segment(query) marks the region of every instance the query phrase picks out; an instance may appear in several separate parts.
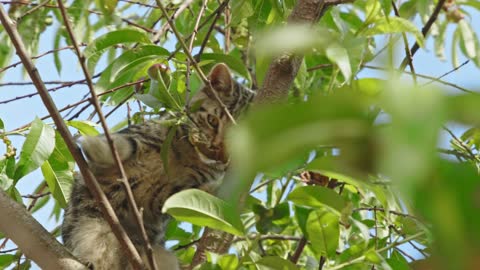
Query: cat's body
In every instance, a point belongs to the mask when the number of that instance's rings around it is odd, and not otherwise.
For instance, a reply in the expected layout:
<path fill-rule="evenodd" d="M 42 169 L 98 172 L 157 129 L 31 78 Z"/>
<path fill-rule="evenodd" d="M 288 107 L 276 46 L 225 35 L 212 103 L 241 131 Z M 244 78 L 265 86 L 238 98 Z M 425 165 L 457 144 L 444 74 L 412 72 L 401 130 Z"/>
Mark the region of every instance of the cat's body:
<path fill-rule="evenodd" d="M 192 98 L 192 104 L 201 103 L 199 109 L 189 114 L 189 118 L 195 125 L 166 126 L 161 120 L 153 120 L 141 125 L 133 126 L 111 135 L 122 162 L 138 207 L 143 209 L 143 217 L 146 231 L 154 249 L 157 265 L 160 270 L 173 270 L 178 269 L 177 259 L 163 248 L 163 237 L 167 216 L 161 213 L 163 204 L 169 196 L 184 189 L 195 188 L 210 190 L 221 180 L 228 165 L 228 157 L 225 151 L 224 142 L 225 131 L 229 124 L 230 119 L 206 86 Z M 95 270 L 110 269 L 114 270 L 129 269 L 129 264 L 109 226 L 79 175 L 74 186 L 62 229 L 62 235 L 66 246 L 80 259 L 93 264 Z M 83 138 L 80 143 L 92 170 L 120 220 L 140 254 L 144 257 L 143 242 L 130 211 L 125 192 L 118 180 L 120 175 L 115 165 L 108 145 L 104 136 Z M 254 92 L 244 88 L 233 80 L 226 66 L 221 64 L 215 66 L 209 76 L 213 88 L 232 114 L 236 117 L 253 97 Z M 163 144 L 172 128 L 176 129 L 168 149 L 168 162 L 162 161 L 161 150 Z"/>

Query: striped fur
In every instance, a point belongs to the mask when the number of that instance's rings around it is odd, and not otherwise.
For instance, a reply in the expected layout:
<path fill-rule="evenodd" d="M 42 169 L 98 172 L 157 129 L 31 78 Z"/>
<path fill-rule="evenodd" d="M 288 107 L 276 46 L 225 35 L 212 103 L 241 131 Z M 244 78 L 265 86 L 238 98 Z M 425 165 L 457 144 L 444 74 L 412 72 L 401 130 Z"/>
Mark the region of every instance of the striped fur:
<path fill-rule="evenodd" d="M 229 118 L 207 87 L 203 87 L 191 100 L 191 104 L 201 104 L 199 108 L 188 115 L 192 123 L 177 126 L 169 150 L 166 170 L 160 154 L 163 143 L 172 127 L 165 126 L 161 120 L 153 120 L 141 125 L 132 126 L 112 135 L 113 140 L 124 166 L 137 205 L 143 209 L 143 216 L 147 234 L 154 248 L 157 262 L 160 270 L 178 270 L 177 259 L 163 248 L 164 230 L 168 217 L 161 213 L 162 206 L 169 196 L 184 189 L 195 188 L 210 190 L 221 180 L 228 165 L 228 156 L 225 151 L 224 140 L 225 132 L 230 123 Z M 84 183 L 82 178 L 78 175 L 73 189 L 69 205 L 66 211 L 62 231 L 62 236 L 65 244 L 78 258 L 92 264 L 96 270 L 110 269 L 117 270 L 130 268 L 120 248 L 118 243 Z M 89 162 L 91 168 L 127 232 L 140 253 L 144 257 L 142 240 L 130 212 L 125 193 L 118 182 L 119 174 L 115 166 L 108 144 L 103 136 L 85 137 L 80 140 L 81 147 Z M 254 92 L 245 88 L 233 80 L 227 67 L 221 63 L 214 67 L 209 75 L 209 79 L 213 88 L 223 103 L 236 118 L 254 97 Z"/>

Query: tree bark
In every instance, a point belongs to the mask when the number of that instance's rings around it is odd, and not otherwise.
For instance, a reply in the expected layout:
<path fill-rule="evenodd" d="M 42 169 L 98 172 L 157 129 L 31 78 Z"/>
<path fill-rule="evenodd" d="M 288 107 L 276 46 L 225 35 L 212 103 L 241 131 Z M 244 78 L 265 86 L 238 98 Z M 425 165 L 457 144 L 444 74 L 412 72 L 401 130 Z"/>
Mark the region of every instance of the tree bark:
<path fill-rule="evenodd" d="M 291 52 L 285 52 L 273 60 L 268 69 L 264 79 L 263 86 L 259 91 L 257 97 L 256 95 L 255 103 L 260 104 L 286 100 L 291 85 L 297 74 L 299 68 L 303 60 L 303 55 L 295 54 Z M 318 21 L 326 7 L 325 0 L 298 0 L 298 1 L 288 19 L 288 24 L 313 24 Z"/>
<path fill-rule="evenodd" d="M 11 199 L 4 191 L 0 189 L 0 216 L 5 221 L 0 223 L 0 231 L 13 241 L 22 251 L 26 256 L 34 261 L 43 269 L 57 269 L 80 270 L 88 270 L 86 266 L 76 260 L 74 256 L 68 251 L 46 230 L 27 212 L 25 208 Z"/>

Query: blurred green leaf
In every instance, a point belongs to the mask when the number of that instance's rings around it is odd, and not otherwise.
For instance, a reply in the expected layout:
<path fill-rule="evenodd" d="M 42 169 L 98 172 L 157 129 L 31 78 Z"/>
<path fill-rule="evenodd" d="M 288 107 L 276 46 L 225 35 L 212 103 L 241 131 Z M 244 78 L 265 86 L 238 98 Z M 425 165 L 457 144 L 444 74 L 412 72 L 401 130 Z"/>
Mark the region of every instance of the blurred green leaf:
<path fill-rule="evenodd" d="M 46 161 L 53 151 L 55 146 L 55 130 L 49 126 L 44 124 L 40 119 L 36 118 L 32 123 L 30 131 L 23 145 L 19 160 L 16 167 L 14 177 L 15 183 L 21 178 L 41 166 Z"/>
<path fill-rule="evenodd" d="M 465 52 L 467 57 L 470 58 L 475 58 L 476 56 L 477 50 L 476 46 L 475 41 L 476 40 L 474 32 L 469 23 L 465 20 L 460 20 L 458 23 L 459 30 L 461 35 L 461 46 L 465 48 Z"/>
<path fill-rule="evenodd" d="M 286 52 L 291 53 L 301 53 L 310 52 L 313 48 L 322 51 L 331 46 L 341 47 L 334 34 L 323 28 L 313 28 L 307 25 L 296 25 L 288 25 L 280 28 L 272 29 L 266 32 L 259 34 L 258 40 L 256 46 L 257 53 L 266 56 L 275 56 Z"/>
<path fill-rule="evenodd" d="M 255 262 L 256 266 L 258 270 L 296 270 L 298 269 L 296 265 L 289 261 L 276 256 L 266 256 L 268 257 L 263 257 L 259 260 Z"/>
<path fill-rule="evenodd" d="M 334 209 L 340 213 L 345 208 L 347 204 L 344 198 L 341 197 L 338 193 L 331 189 L 319 186 L 301 186 L 296 188 L 289 194 L 287 199 L 297 205 L 301 205 L 308 206 L 316 208 L 321 207 L 330 207 Z"/>
<path fill-rule="evenodd" d="M 237 212 L 234 208 L 225 202 L 203 191 L 194 189 L 189 189 L 175 194 L 168 198 L 162 209 L 162 212 L 167 213 L 178 220 L 189 222 L 196 225 L 203 226 L 207 226 L 211 228 L 220 230 L 231 233 L 235 235 L 244 235 L 244 230 L 243 225 Z"/>

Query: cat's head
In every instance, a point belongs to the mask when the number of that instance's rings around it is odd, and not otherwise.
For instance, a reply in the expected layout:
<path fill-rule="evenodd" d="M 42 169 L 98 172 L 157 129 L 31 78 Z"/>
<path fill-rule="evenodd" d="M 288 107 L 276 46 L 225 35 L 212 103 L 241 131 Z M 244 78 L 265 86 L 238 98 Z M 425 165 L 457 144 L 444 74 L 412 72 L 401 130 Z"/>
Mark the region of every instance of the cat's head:
<path fill-rule="evenodd" d="M 231 120 L 212 92 L 214 90 L 218 97 L 225 106 L 233 118 L 237 118 L 253 99 L 255 92 L 243 86 L 234 80 L 228 67 L 224 64 L 218 64 L 213 67 L 208 76 L 212 88 L 204 85 L 195 95 L 191 100 L 192 110 L 190 117 L 200 132 L 190 139 L 204 155 L 211 159 L 225 161 L 228 159 L 223 146 L 226 129 L 231 124 Z"/>

